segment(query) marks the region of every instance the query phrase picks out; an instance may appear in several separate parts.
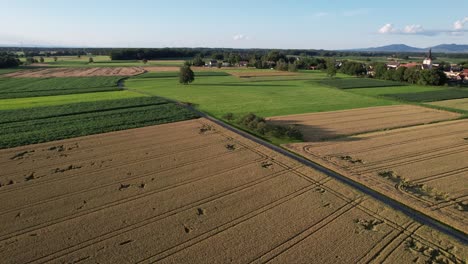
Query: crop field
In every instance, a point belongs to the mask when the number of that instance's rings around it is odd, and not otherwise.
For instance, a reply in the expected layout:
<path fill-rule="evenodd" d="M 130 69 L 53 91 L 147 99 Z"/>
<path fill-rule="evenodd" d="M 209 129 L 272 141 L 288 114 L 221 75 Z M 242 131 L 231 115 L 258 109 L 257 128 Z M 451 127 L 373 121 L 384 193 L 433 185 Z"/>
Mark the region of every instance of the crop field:
<path fill-rule="evenodd" d="M 282 126 L 295 126 L 302 132 L 305 141 L 316 141 L 360 133 L 413 125 L 423 124 L 438 121 L 453 119 L 460 117 L 460 114 L 417 106 L 405 105 L 397 105 L 393 106 L 373 107 L 349 110 L 335 111 L 320 113 L 303 114 L 272 117 L 267 119 L 269 123 Z"/>
<path fill-rule="evenodd" d="M 252 112 L 264 117 L 304 113 L 329 111 L 376 106 L 393 105 L 399 103 L 389 100 L 359 95 L 313 83 L 308 79 L 315 78 L 323 78 L 324 74 L 311 73 L 298 75 L 299 80 L 289 79 L 277 79 L 277 77 L 268 77 L 274 79 L 257 79 L 250 81 L 251 77 L 243 79 L 232 76 L 214 76 L 207 78 L 201 77 L 188 86 L 179 84 L 177 78 L 142 78 L 135 76 L 125 81 L 125 85 L 130 90 L 173 99 L 194 104 L 199 109 L 221 119 L 225 113 L 232 113 L 239 116 Z"/>
<path fill-rule="evenodd" d="M 395 100 L 400 100 L 414 102 L 431 102 L 443 100 L 464 98 L 468 98 L 468 89 L 464 88 L 448 87 L 427 86 L 409 85 L 408 86 L 394 87 L 361 88 L 352 89 L 346 90 L 352 93 L 369 96 L 380 97 L 384 97 Z"/>
<path fill-rule="evenodd" d="M 117 83 L 121 77 L 67 77 L 65 78 L 0 78 L 0 99 L 17 98 L 42 96 L 57 95 L 98 92 L 113 91 L 120 90 Z"/>
<path fill-rule="evenodd" d="M 403 83 L 398 82 L 381 80 L 376 79 L 362 78 L 335 78 L 331 79 L 327 78 L 327 79 L 320 80 L 320 84 L 321 84 L 341 89 L 363 88 L 376 87 L 381 87 L 402 86 L 408 85 Z"/>
<path fill-rule="evenodd" d="M 454 109 L 458 109 L 466 111 L 468 111 L 468 98 L 464 98 L 462 99 L 446 100 L 433 102 L 429 104 L 432 105 L 446 107 Z"/>
<path fill-rule="evenodd" d="M 468 255 L 466 246 L 393 210 L 363 194 L 331 178 L 201 118 L 193 120 L 8 149 L 0 151 L 0 200 L 0 222 L 0 257 L 5 263 L 54 262 L 60 263 L 95 262 L 225 263 L 234 261 L 241 263 L 359 263 L 377 262 L 382 263 L 408 263 L 416 259 L 420 262 L 463 263 Z"/>
<path fill-rule="evenodd" d="M 171 71 L 173 72 L 149 72 L 139 75 L 138 78 L 174 78 L 179 76 L 179 71 L 175 72 Z M 202 71 L 200 72 L 196 72 L 196 76 L 199 77 L 219 76 L 227 76 L 231 75 L 225 72 L 217 71 Z"/>
<path fill-rule="evenodd" d="M 288 144 L 284 146 L 323 165 L 334 169 L 347 176 L 419 210 L 466 233 L 468 229 L 468 190 L 465 185 L 468 180 L 468 169 L 466 159 L 468 152 L 468 120 L 459 120 L 427 125 L 418 126 L 360 135 L 350 137 L 345 140 L 335 140 L 317 143 L 306 143 Z"/>
<path fill-rule="evenodd" d="M 0 128 L 2 132 L 0 136 L 0 148 L 5 148 L 60 139 L 125 129 L 172 122 L 194 118 L 198 117 L 183 107 L 157 97 L 139 97 L 130 99 L 75 103 L 71 104 L 0 111 Z"/>
<path fill-rule="evenodd" d="M 8 77 L 37 78 L 60 77 L 79 77 L 102 76 L 132 76 L 146 72 L 140 67 L 95 67 L 91 68 L 42 68 L 27 70 L 20 71 L 7 74 L 2 76 Z"/>

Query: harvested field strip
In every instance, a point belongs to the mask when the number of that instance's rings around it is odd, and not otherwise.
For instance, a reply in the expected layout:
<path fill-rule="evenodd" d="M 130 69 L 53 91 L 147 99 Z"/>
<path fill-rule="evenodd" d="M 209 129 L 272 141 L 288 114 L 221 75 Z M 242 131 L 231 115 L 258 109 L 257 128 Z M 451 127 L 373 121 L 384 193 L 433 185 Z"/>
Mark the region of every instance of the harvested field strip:
<path fill-rule="evenodd" d="M 287 126 L 290 125 L 297 125 L 297 127 L 302 133 L 306 141 L 313 141 L 359 133 L 369 132 L 384 129 L 421 124 L 456 118 L 460 117 L 459 114 L 416 106 L 402 105 L 404 106 L 390 106 L 340 111 L 324 113 L 305 114 L 273 117 L 267 119 L 272 124 Z"/>
<path fill-rule="evenodd" d="M 97 68 L 52 68 L 32 70 L 25 70 L 2 75 L 7 77 L 24 78 L 37 78 L 60 77 L 72 77 L 95 76 L 131 76 L 143 73 L 146 71 L 139 67 L 99 67 Z"/>
<path fill-rule="evenodd" d="M 263 255 L 270 256 L 286 248 L 274 261 L 311 263 L 313 254 L 322 262 L 353 261 L 369 259 L 401 232 L 445 253 L 447 241 L 459 246 L 458 242 L 449 240 L 433 231 L 429 234 L 410 234 L 411 219 L 324 175 L 203 119 L 189 121 L 28 146 L 0 151 L 0 161 L 9 167 L 4 176 L 24 174 L 26 168 L 43 167 L 44 177 L 2 187 L 0 199 L 7 202 L 0 204 L 0 219 L 5 225 L 0 234 L 1 259 L 10 262 L 74 262 L 78 261 L 115 262 L 152 262 L 158 260 L 162 262 L 225 262 L 230 259 L 244 263 L 251 262 Z M 463 258 L 466 253 L 446 253 L 449 259 Z M 70 164 L 82 166 L 72 170 L 55 170 Z M 53 178 L 48 184 L 40 182 Z M 354 251 L 347 247 L 358 245 Z M 302 254 L 291 254 L 299 249 Z M 93 169 L 92 159 L 98 166 Z M 82 226 L 78 233 L 75 226 Z M 310 247 L 310 241 L 314 241 L 314 247 Z M 428 239 L 436 241 L 433 246 Z"/>

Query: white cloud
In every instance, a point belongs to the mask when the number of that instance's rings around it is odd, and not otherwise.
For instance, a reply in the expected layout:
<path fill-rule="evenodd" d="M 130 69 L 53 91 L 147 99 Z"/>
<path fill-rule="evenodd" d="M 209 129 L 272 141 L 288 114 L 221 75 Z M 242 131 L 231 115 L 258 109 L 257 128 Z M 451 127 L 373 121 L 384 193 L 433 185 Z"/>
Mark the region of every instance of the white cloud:
<path fill-rule="evenodd" d="M 247 36 L 242 34 L 238 34 L 234 36 L 233 35 L 233 40 L 238 41 L 243 40 L 247 40 L 250 38 Z"/>
<path fill-rule="evenodd" d="M 462 30 L 464 27 L 465 23 L 467 23 L 468 21 L 468 17 L 466 17 L 460 20 L 455 21 L 453 26 L 455 30 Z"/>
<path fill-rule="evenodd" d="M 425 31 L 421 25 L 408 25 L 403 29 L 403 33 L 410 34 L 416 34 L 425 32 Z"/>
<path fill-rule="evenodd" d="M 378 32 L 381 34 L 386 34 L 395 33 L 396 31 L 396 30 L 393 26 L 392 24 L 388 23 L 386 24 L 379 29 Z"/>

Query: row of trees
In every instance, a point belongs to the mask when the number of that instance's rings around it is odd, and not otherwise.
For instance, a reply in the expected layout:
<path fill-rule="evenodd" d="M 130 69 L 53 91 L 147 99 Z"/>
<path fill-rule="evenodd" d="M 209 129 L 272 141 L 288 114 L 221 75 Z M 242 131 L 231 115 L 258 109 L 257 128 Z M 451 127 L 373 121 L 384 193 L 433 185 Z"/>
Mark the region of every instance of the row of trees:
<path fill-rule="evenodd" d="M 19 59 L 14 54 L 8 53 L 4 52 L 6 53 L 0 53 L 0 68 L 5 68 L 16 67 L 20 65 L 21 63 Z"/>
<path fill-rule="evenodd" d="M 375 65 L 374 72 L 374 77 L 380 79 L 397 81 L 402 82 L 407 82 L 412 84 L 427 85 L 442 85 L 446 84 L 448 80 L 445 74 L 442 70 L 438 69 L 422 69 L 418 67 L 413 67 L 407 68 L 402 66 L 397 69 L 388 69 L 385 64 L 381 63 Z"/>

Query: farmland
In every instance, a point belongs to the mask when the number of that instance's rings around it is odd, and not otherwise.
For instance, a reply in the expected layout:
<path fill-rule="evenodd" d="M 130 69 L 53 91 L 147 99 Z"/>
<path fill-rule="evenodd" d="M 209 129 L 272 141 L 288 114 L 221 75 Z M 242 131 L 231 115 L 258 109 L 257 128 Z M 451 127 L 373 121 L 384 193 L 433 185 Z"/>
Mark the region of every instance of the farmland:
<path fill-rule="evenodd" d="M 139 97 L 130 99 L 91 102 L 24 109 L 6 110 L 0 111 L 0 126 L 2 133 L 0 136 L 0 148 L 17 146 L 73 137 L 119 130 L 143 126 L 172 122 L 195 118 L 197 116 L 183 107 L 159 98 L 153 97 Z"/>
<path fill-rule="evenodd" d="M 238 78 L 233 76 L 217 76 L 206 78 L 201 78 L 188 86 L 178 84 L 176 78 L 158 78 L 160 79 L 133 77 L 125 81 L 125 85 L 131 90 L 192 103 L 199 109 L 220 118 L 227 113 L 232 113 L 238 116 L 252 112 L 264 117 L 312 112 L 320 112 L 365 107 L 398 104 L 389 100 L 361 96 L 317 84 L 311 80 L 325 78 L 323 73 L 310 73 L 297 76 L 300 80 L 288 79 L 279 79 L 275 76 L 265 79 Z"/>
<path fill-rule="evenodd" d="M 284 126 L 295 126 L 303 133 L 305 141 L 315 141 L 374 131 L 421 124 L 458 118 L 460 114 L 443 111 L 416 106 L 402 105 L 396 106 L 372 107 L 351 110 L 333 111 L 322 113 L 291 115 L 268 118 L 269 123 Z"/>
<path fill-rule="evenodd" d="M 125 262 L 198 263 L 203 262 L 222 263 L 234 260 L 241 263 L 254 262 L 298 263 L 377 262 L 382 263 L 409 262 L 413 260 L 463 263 L 468 253 L 464 245 L 446 236 L 323 174 L 225 129 L 205 119 L 191 120 L 15 148 L 0 151 L 0 162 L 7 169 L 0 171 L 0 199 L 0 218 L 3 224 L 0 233 L 0 256 L 4 262 Z"/>
<path fill-rule="evenodd" d="M 381 80 L 376 79 L 362 78 L 335 78 L 333 79 L 324 79 L 319 82 L 321 84 L 341 89 L 346 89 L 357 88 L 382 87 L 401 86 L 405 86 L 406 84 L 398 82 Z"/>
<path fill-rule="evenodd" d="M 468 111 L 468 98 L 464 98 L 462 99 L 446 100 L 433 102 L 429 104 L 432 105 L 446 107 L 454 109 L 458 109 L 466 111 Z"/>
<path fill-rule="evenodd" d="M 143 68 L 137 67 L 115 67 L 111 68 L 105 67 L 95 67 L 91 68 L 39 68 L 30 70 L 26 70 L 10 73 L 3 75 L 6 77 L 40 77 L 44 78 L 51 77 L 70 77 L 109 76 L 130 76 L 140 74 L 144 72 Z"/>
<path fill-rule="evenodd" d="M 468 191 L 465 184 L 468 179 L 466 163 L 468 121 L 463 120 L 404 128 L 381 132 L 352 136 L 343 141 L 339 139 L 315 143 L 311 142 L 284 145 L 288 148 L 310 159 L 340 172 L 352 179 L 356 180 L 393 198 L 411 206 L 465 232 L 468 232 L 468 224 L 466 216 L 467 200 Z"/>
<path fill-rule="evenodd" d="M 121 77 L 67 77 L 65 78 L 0 78 L 0 99 L 31 97 L 42 96 L 59 95 L 83 93 L 101 92 L 108 91 L 114 91 L 119 90 L 117 83 Z"/>

